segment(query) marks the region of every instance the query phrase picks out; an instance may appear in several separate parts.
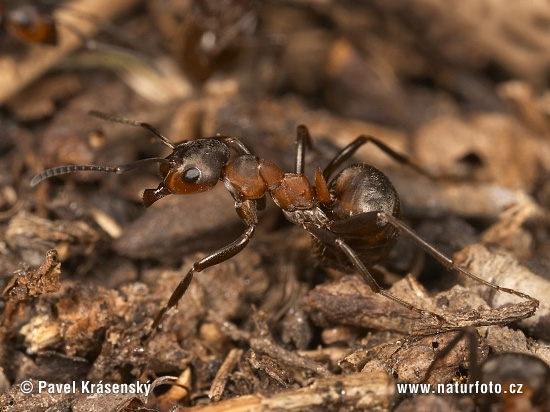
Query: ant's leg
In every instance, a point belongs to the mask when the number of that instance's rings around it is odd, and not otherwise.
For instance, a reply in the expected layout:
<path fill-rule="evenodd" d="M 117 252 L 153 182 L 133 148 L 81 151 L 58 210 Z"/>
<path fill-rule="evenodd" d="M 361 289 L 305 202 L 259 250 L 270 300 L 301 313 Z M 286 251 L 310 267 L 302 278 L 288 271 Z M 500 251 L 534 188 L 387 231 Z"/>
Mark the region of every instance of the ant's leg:
<path fill-rule="evenodd" d="M 151 334 L 153 334 L 159 325 L 165 313 L 177 304 L 186 291 L 192 279 L 195 272 L 199 272 L 207 268 L 218 264 L 227 260 L 241 252 L 248 244 L 254 233 L 257 222 L 257 214 L 258 200 L 246 200 L 242 202 L 236 203 L 235 207 L 238 214 L 247 227 L 244 233 L 237 239 L 228 245 L 195 262 L 191 268 L 179 283 L 166 304 L 160 311 L 153 322 L 152 327 Z"/>
<path fill-rule="evenodd" d="M 91 110 L 88 114 L 92 116 L 96 117 L 113 122 L 115 122 L 143 128 L 143 129 L 147 130 L 153 134 L 159 139 L 167 146 L 173 150 L 176 146 L 157 129 L 153 126 L 148 123 L 126 118 L 116 115 L 110 114 L 95 110 Z"/>
<path fill-rule="evenodd" d="M 380 294 L 406 307 L 410 310 L 414 311 L 424 316 L 430 316 L 439 322 L 443 323 L 447 323 L 445 318 L 437 314 L 430 311 L 421 309 L 395 296 L 389 292 L 381 288 L 352 248 L 344 242 L 345 241 L 336 234 L 327 229 L 324 229 L 311 224 L 306 224 L 306 230 L 311 234 L 323 242 L 339 248 L 346 256 L 360 275 L 364 281 L 374 293 Z"/>
<path fill-rule="evenodd" d="M 324 169 L 323 173 L 326 180 L 328 181 L 333 172 L 345 161 L 352 157 L 357 150 L 365 144 L 370 142 L 374 144 L 385 153 L 398 162 L 406 165 L 412 168 L 418 172 L 429 177 L 432 177 L 427 171 L 414 163 L 406 156 L 395 151 L 384 143 L 376 138 L 369 135 L 362 135 L 358 137 L 344 148 L 334 157 Z"/>
<path fill-rule="evenodd" d="M 232 137 L 219 135 L 214 137 L 213 138 L 221 141 L 231 148 L 233 148 L 237 154 L 242 155 L 251 154 L 250 150 L 238 139 L 234 137 Z"/>
<path fill-rule="evenodd" d="M 295 171 L 296 174 L 304 174 L 305 170 L 305 165 L 306 149 L 311 150 L 312 148 L 312 143 L 308 128 L 304 125 L 299 125 L 297 128 L 297 135 L 295 144 L 296 146 Z M 330 195 L 327 183 L 320 168 L 317 166 L 315 177 L 315 194 L 316 198 L 319 203 L 327 204 L 330 203 Z"/>
<path fill-rule="evenodd" d="M 404 234 L 426 252 L 432 256 L 442 264 L 449 270 L 453 270 L 463 274 L 474 280 L 479 282 L 484 285 L 492 288 L 501 291 L 523 298 L 530 301 L 538 307 L 539 303 L 536 299 L 528 295 L 513 289 L 501 287 L 476 276 L 465 269 L 455 264 L 454 261 L 446 256 L 441 252 L 424 240 L 405 224 L 400 220 L 384 212 L 378 212 L 378 219 L 382 222 L 390 224 Z"/>
<path fill-rule="evenodd" d="M 332 222 L 331 226 L 331 230 L 337 233 L 344 233 L 351 231 L 366 225 L 372 225 L 374 218 L 391 225 L 404 234 L 426 252 L 432 256 L 442 264 L 449 270 L 454 270 L 467 276 L 487 286 L 528 300 L 534 303 L 538 308 L 538 301 L 530 296 L 521 292 L 512 289 L 501 287 L 476 276 L 465 269 L 455 264 L 454 261 L 446 256 L 419 236 L 415 232 L 399 219 L 384 212 L 369 212 L 360 214 L 344 219 Z"/>
<path fill-rule="evenodd" d="M 218 264 L 227 260 L 241 252 L 247 245 L 255 230 L 255 225 L 250 225 L 240 237 L 228 245 L 195 262 L 191 268 L 177 286 L 170 297 L 166 305 L 160 311 L 156 317 L 152 325 L 152 332 L 153 334 L 161 322 L 164 315 L 170 308 L 175 307 L 186 291 L 191 282 L 195 272 L 199 272 L 207 268 Z"/>
<path fill-rule="evenodd" d="M 305 169 L 305 162 L 306 148 L 310 150 L 312 146 L 311 139 L 309 132 L 306 126 L 300 124 L 297 128 L 297 135 L 295 144 L 296 146 L 295 172 L 296 173 L 303 174 Z"/>
<path fill-rule="evenodd" d="M 374 211 L 372 212 L 366 212 L 342 219 L 332 221 L 330 225 L 330 229 L 337 234 L 344 234 L 355 231 L 366 226 L 376 224 L 378 220 L 378 211 Z"/>

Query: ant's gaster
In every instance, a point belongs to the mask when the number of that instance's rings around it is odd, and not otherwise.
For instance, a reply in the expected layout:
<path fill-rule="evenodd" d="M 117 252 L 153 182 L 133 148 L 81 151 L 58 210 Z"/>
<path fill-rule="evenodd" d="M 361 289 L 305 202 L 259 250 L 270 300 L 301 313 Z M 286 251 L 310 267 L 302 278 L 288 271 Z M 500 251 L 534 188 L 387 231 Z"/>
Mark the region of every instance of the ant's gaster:
<path fill-rule="evenodd" d="M 124 173 L 148 163 L 159 163 L 162 181 L 156 189 L 146 189 L 143 194 L 143 204 L 148 207 L 165 196 L 173 194 L 193 194 L 212 189 L 220 179 L 234 199 L 236 212 L 247 227 L 238 239 L 195 262 L 177 286 L 168 301 L 153 321 L 152 328 L 153 333 L 159 325 L 165 313 L 177 304 L 187 289 L 195 273 L 230 259 L 245 248 L 254 234 L 258 220 L 258 211 L 264 208 L 266 194 L 270 195 L 289 221 L 302 227 L 312 235 L 315 247 L 325 258 L 346 262 L 355 269 L 372 290 L 418 313 L 431 316 L 441 323 L 447 323 L 442 316 L 416 307 L 381 288 L 367 269 L 385 257 L 402 233 L 450 270 L 455 270 L 489 287 L 530 300 L 538 307 L 538 301 L 523 293 L 487 282 L 462 268 L 421 238 L 400 220 L 400 203 L 398 195 L 390 180 L 379 170 L 365 163 L 355 164 L 345 168 L 334 176 L 335 171 L 361 147 L 368 143 L 373 144 L 397 161 L 423 173 L 422 169 L 372 136 L 361 135 L 338 153 L 323 170 L 316 168 L 314 185 L 304 173 L 305 151 L 311 144 L 308 129 L 302 125 L 297 128 L 295 169 L 293 173 L 284 173 L 273 163 L 252 154 L 239 139 L 226 136 L 218 136 L 173 144 L 151 125 L 94 111 L 92 115 L 109 120 L 141 127 L 150 131 L 173 151 L 167 158 L 142 159 L 127 165 L 112 167 L 90 165 L 62 166 L 46 170 L 32 179 L 32 187 L 48 177 L 80 171 L 96 171 Z"/>

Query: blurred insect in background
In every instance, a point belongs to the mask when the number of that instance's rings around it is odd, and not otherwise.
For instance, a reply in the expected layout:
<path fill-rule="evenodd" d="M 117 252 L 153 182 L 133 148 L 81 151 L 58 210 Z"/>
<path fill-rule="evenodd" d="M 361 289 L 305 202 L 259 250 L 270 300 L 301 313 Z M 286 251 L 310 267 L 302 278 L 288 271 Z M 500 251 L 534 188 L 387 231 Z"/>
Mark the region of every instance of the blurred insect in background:
<path fill-rule="evenodd" d="M 159 32 L 164 36 L 165 42 L 173 57 L 186 73 L 195 81 L 202 82 L 218 71 L 222 71 L 230 67 L 243 54 L 254 46 L 254 34 L 257 27 L 261 2 L 254 0 L 201 0 L 188 2 L 174 1 L 149 2 L 148 6 L 155 21 Z M 267 47 L 264 41 L 262 47 Z"/>
<path fill-rule="evenodd" d="M 480 364 L 478 362 L 478 343 L 479 335 L 476 329 L 471 327 L 461 329 L 450 342 L 438 352 L 425 374 L 424 381 L 428 380 L 437 363 L 444 359 L 462 339 L 467 339 L 468 343 L 469 363 L 469 373 L 468 382 L 459 385 L 467 385 L 468 390 L 459 393 L 475 394 L 477 404 L 482 412 L 505 411 L 550 411 L 550 367 L 541 359 L 528 353 L 508 352 L 493 354 Z"/>
<path fill-rule="evenodd" d="M 0 30 L 22 44 L 54 45 L 59 44 L 59 28 L 63 27 L 79 38 L 87 49 L 95 49 L 99 46 L 106 47 L 110 45 L 97 43 L 82 31 L 77 24 L 71 23 L 55 15 L 58 10 L 62 10 L 82 20 L 92 24 L 118 41 L 125 43 L 131 43 L 131 47 L 137 45 L 114 24 L 91 13 L 74 8 L 64 0 L 39 0 L 35 1 L 25 0 L 0 0 Z"/>
<path fill-rule="evenodd" d="M 0 23 L 1 29 L 17 40 L 24 43 L 34 43 L 50 45 L 55 45 L 58 41 L 57 27 L 53 13 L 55 6 L 49 3 L 38 1 L 23 1 L 5 0 L 0 2 Z"/>

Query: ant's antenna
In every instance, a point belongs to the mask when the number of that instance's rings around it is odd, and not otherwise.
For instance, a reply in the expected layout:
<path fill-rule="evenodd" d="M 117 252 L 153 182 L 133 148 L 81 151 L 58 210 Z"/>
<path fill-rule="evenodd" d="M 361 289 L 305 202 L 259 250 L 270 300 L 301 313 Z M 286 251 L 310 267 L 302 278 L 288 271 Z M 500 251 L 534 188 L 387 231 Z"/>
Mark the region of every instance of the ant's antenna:
<path fill-rule="evenodd" d="M 125 173 L 150 163 L 169 163 L 168 159 L 160 158 L 148 158 L 146 159 L 141 159 L 126 165 L 120 165 L 112 167 L 108 166 L 86 165 L 71 165 L 61 166 L 45 170 L 39 174 L 33 177 L 30 183 L 31 187 L 35 186 L 43 180 L 54 176 L 76 172 L 81 171 L 92 171 L 109 172 L 119 174 Z"/>
<path fill-rule="evenodd" d="M 174 150 L 176 146 L 172 142 L 162 135 L 160 131 L 153 126 L 147 123 L 125 118 L 115 115 L 105 113 L 99 111 L 93 110 L 88 113 L 92 116 L 115 122 L 141 127 L 151 132 L 157 137 L 167 146 Z"/>
<path fill-rule="evenodd" d="M 120 165 L 112 167 L 108 166 L 86 165 L 71 165 L 61 166 L 45 170 L 39 174 L 33 177 L 30 183 L 31 187 L 35 186 L 43 180 L 54 176 L 81 171 L 96 171 L 120 174 L 133 170 L 147 164 L 154 163 L 169 163 L 169 160 L 162 158 L 149 158 L 145 159 L 141 159 L 126 165 Z M 149 131 L 159 138 L 162 142 L 173 150 L 177 147 L 164 136 L 153 126 L 147 123 L 129 119 L 93 110 L 89 112 L 90 115 L 111 121 L 141 127 Z"/>

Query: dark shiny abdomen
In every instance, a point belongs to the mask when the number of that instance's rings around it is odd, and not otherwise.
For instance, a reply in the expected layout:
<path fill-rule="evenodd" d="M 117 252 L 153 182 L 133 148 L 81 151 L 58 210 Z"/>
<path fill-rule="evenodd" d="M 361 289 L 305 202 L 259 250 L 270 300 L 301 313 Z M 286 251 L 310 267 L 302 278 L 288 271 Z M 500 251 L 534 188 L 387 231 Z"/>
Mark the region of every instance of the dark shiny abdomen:
<path fill-rule="evenodd" d="M 379 170 L 367 164 L 355 164 L 341 171 L 329 184 L 329 188 L 334 201 L 328 206 L 324 206 L 323 210 L 331 220 L 338 221 L 350 217 L 371 212 L 371 217 L 365 225 L 357 226 L 336 231 L 345 242 L 353 248 L 367 267 L 371 266 L 385 257 L 394 245 L 399 236 L 399 231 L 387 224 L 381 226 L 375 212 L 381 211 L 399 218 L 400 214 L 400 202 L 396 191 L 389 179 Z M 315 254 L 325 262 L 338 267 L 351 267 L 341 251 L 331 246 L 324 245 L 316 239 L 314 242 Z"/>

